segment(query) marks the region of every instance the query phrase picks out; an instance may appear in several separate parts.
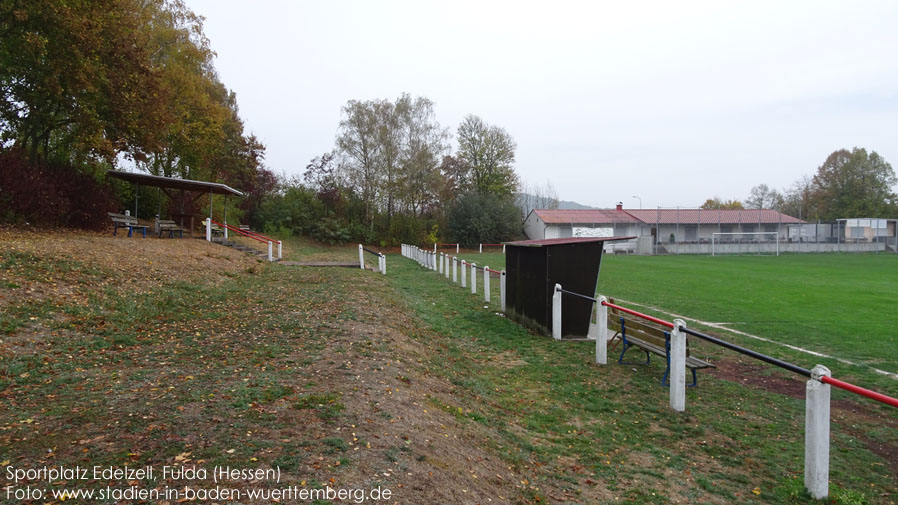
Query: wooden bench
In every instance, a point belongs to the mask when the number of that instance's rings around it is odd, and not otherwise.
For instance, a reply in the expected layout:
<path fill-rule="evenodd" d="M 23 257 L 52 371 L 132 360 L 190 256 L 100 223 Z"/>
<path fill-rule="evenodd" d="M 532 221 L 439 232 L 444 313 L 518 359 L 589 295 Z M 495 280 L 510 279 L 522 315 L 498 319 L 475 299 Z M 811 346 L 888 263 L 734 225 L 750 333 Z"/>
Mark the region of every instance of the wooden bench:
<path fill-rule="evenodd" d="M 618 339 L 623 346 L 618 360 L 619 364 L 650 364 L 650 356 L 653 354 L 664 357 L 666 361 L 666 368 L 661 381 L 662 385 L 668 385 L 668 379 L 670 368 L 670 333 L 667 328 L 647 320 L 609 308 L 608 313 L 608 328 L 616 333 L 612 340 Z M 687 337 L 686 344 L 686 367 L 690 369 L 692 373 L 693 383 L 686 385 L 692 387 L 697 385 L 697 379 L 696 370 L 706 368 L 717 368 L 712 363 L 690 356 L 689 341 Z M 635 347 L 646 353 L 646 359 L 645 363 L 631 363 L 623 361 L 625 353 Z M 609 303 L 615 303 L 612 299 Z"/>
<path fill-rule="evenodd" d="M 114 226 L 114 235 L 117 235 L 117 228 L 128 228 L 128 237 L 131 237 L 134 229 L 142 230 L 143 239 L 146 237 L 147 226 L 139 225 L 138 219 L 136 217 L 123 214 L 109 212 L 108 215 Z"/>
<path fill-rule="evenodd" d="M 178 232 L 179 238 L 183 238 L 183 228 L 177 225 L 176 221 L 170 220 L 158 220 L 158 234 L 159 238 L 162 238 L 163 234 L 167 232 L 170 238 L 174 238 L 174 234 Z"/>

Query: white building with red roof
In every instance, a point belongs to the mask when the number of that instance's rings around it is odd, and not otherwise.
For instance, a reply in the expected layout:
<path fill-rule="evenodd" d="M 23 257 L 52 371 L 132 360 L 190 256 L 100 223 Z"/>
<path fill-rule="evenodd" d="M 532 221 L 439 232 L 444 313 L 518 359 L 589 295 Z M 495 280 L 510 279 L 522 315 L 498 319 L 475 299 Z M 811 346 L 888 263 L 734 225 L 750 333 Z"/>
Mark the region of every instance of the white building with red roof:
<path fill-rule="evenodd" d="M 610 244 L 607 246 L 645 254 L 664 251 L 672 243 L 679 252 L 710 252 L 710 244 L 713 236 L 719 241 L 734 243 L 760 242 L 787 242 L 789 226 L 802 225 L 804 221 L 774 210 L 766 209 L 721 210 L 691 209 L 624 209 L 619 204 L 616 209 L 574 210 L 544 209 L 533 209 L 524 221 L 524 230 L 529 239 L 544 239 L 574 237 L 595 237 L 634 236 L 638 238 L 627 244 Z"/>

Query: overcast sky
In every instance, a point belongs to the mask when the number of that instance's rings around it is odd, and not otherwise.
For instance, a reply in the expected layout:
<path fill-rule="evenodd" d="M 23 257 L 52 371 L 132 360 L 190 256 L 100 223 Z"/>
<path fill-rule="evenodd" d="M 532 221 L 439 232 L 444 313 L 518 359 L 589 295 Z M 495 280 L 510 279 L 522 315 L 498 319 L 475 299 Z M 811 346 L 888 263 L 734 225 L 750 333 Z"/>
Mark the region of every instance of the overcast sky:
<path fill-rule="evenodd" d="M 453 133 L 466 113 L 506 129 L 518 143 L 516 170 L 523 180 L 541 184 L 551 180 L 561 199 L 607 208 L 619 201 L 632 208 L 657 206 L 697 206 L 711 196 L 742 199 L 760 182 L 782 190 L 803 175 L 811 175 L 833 150 L 857 146 L 876 151 L 898 169 L 898 1 L 607 2 L 390 1 L 186 0 L 188 7 L 205 18 L 205 32 L 217 54 L 216 65 L 224 84 L 235 91 L 246 127 L 267 145 L 266 165 L 276 172 L 301 173 L 310 159 L 333 148 L 342 107 L 349 99 L 395 99 L 403 92 L 433 100 L 438 121 Z"/>

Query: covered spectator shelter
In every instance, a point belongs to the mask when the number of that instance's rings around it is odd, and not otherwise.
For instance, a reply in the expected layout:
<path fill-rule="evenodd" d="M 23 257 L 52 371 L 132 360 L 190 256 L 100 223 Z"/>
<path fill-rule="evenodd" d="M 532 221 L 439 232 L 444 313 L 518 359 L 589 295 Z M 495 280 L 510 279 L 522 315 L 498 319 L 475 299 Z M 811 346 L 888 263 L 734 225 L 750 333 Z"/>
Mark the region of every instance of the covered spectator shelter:
<path fill-rule="evenodd" d="M 551 335 L 552 321 L 552 299 L 555 283 L 561 284 L 563 289 L 591 297 L 595 296 L 604 242 L 630 239 L 634 237 L 582 237 L 533 240 L 506 243 L 507 313 L 511 318 L 546 335 Z M 562 317 L 563 338 L 585 338 L 588 334 L 593 304 L 590 300 L 566 295 Z"/>
<path fill-rule="evenodd" d="M 210 198 L 210 219 L 212 212 L 212 199 L 214 194 L 224 195 L 224 197 L 233 196 L 244 197 L 243 193 L 224 184 L 159 176 L 148 174 L 107 170 L 107 176 L 124 180 L 135 184 L 137 189 L 141 185 L 160 188 L 170 199 L 176 200 L 173 191 L 180 191 L 180 199 L 181 205 L 180 212 L 170 217 L 175 218 L 184 229 L 184 219 L 188 217 L 191 233 L 194 228 L 194 215 L 185 212 L 184 203 L 188 193 L 192 194 L 189 198 L 195 201 L 207 193 Z M 135 191 L 134 213 L 136 217 L 138 206 L 138 191 Z M 228 218 L 224 215 L 225 223 Z"/>

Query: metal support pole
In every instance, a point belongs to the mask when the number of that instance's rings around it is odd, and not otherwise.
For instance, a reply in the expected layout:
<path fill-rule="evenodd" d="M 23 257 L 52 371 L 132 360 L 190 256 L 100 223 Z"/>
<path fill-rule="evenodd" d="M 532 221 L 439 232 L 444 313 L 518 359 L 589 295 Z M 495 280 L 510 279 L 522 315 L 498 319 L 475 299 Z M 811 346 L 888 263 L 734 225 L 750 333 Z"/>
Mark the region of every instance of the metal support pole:
<path fill-rule="evenodd" d="M 822 365 L 817 365 L 811 371 L 811 379 L 807 381 L 806 388 L 805 474 L 805 486 L 811 496 L 816 499 L 823 499 L 828 497 L 830 418 L 830 402 L 831 386 L 820 381 L 822 376 L 832 377 L 829 369 Z"/>
<path fill-rule="evenodd" d="M 674 319 L 674 327 L 670 333 L 670 349 L 669 353 L 670 357 L 669 375 L 670 389 L 670 405 L 672 409 L 678 412 L 683 412 L 685 409 L 685 377 L 686 369 L 685 365 L 686 355 L 686 334 L 680 331 L 680 327 L 686 327 L 686 323 L 681 319 Z"/>
<path fill-rule="evenodd" d="M 607 301 L 607 297 L 599 295 L 595 311 L 596 317 L 596 364 L 607 364 L 607 337 L 608 333 L 607 324 L 607 307 L 602 304 Z"/>
<path fill-rule="evenodd" d="M 562 324 L 561 318 L 562 310 L 562 298 L 561 285 L 556 283 L 554 288 L 554 292 L 552 300 L 552 335 L 555 340 L 561 340 Z"/>

